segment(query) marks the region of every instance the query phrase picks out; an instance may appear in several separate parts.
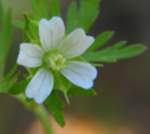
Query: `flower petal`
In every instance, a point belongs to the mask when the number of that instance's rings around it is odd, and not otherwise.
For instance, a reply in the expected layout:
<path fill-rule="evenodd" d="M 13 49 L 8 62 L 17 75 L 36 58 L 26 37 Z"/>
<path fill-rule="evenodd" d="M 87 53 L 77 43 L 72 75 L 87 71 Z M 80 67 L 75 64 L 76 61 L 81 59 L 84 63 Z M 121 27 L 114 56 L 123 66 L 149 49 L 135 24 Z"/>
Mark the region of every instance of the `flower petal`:
<path fill-rule="evenodd" d="M 25 93 L 27 97 L 35 99 L 36 102 L 40 104 L 43 103 L 50 94 L 52 91 L 54 84 L 54 80 L 53 76 L 51 72 L 44 69 L 40 69 L 35 75 L 32 79 L 28 85 Z"/>
<path fill-rule="evenodd" d="M 23 43 L 20 45 L 20 49 L 19 54 L 17 59 L 17 63 L 20 65 L 22 65 L 26 67 L 37 67 L 41 65 L 42 64 L 42 60 L 41 60 L 43 55 L 43 51 L 38 45 L 27 43 Z"/>
<path fill-rule="evenodd" d="M 80 56 L 82 54 L 91 46 L 95 39 L 91 36 L 87 36 L 84 31 L 83 29 L 77 29 L 75 30 L 70 34 L 66 37 L 60 46 L 60 49 L 64 54 L 67 58 L 72 58 L 78 56 Z"/>
<path fill-rule="evenodd" d="M 57 46 L 55 45 L 58 45 L 63 38 L 65 33 L 65 28 L 63 20 L 59 17 L 55 16 L 54 18 L 53 16 L 51 20 L 41 19 L 41 20 L 39 24 L 39 34 L 42 45 L 45 50 L 49 50 L 55 47 Z"/>
<path fill-rule="evenodd" d="M 61 70 L 61 73 L 69 80 L 76 85 L 81 87 L 85 89 L 88 89 L 92 87 L 93 86 L 93 82 L 97 75 L 97 71 L 95 67 L 94 68 L 91 64 L 84 62 L 73 61 L 69 63 L 67 67 Z"/>

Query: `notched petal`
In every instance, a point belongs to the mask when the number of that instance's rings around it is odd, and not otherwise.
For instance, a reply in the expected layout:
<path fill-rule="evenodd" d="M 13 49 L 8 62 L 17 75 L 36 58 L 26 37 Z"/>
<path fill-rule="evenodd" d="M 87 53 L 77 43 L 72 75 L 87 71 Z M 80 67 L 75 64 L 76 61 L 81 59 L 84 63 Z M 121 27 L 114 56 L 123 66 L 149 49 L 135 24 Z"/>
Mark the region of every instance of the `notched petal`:
<path fill-rule="evenodd" d="M 23 66 L 28 67 L 34 68 L 35 67 L 39 67 L 42 63 L 43 50 L 37 45 L 29 43 L 22 43 L 21 45 L 20 43 L 20 48 L 19 53 L 17 58 L 17 62 L 18 64 Z"/>
<path fill-rule="evenodd" d="M 60 47 L 60 49 L 64 54 L 66 57 L 70 59 L 81 55 L 92 45 L 95 40 L 94 37 L 90 36 L 87 36 L 84 31 L 83 29 L 79 28 L 75 30 L 66 37 L 62 43 Z"/>
<path fill-rule="evenodd" d="M 49 71 L 44 69 L 40 69 L 35 75 L 32 79 L 28 85 L 26 89 L 26 92 L 25 93 L 28 98 L 33 98 L 38 104 L 42 104 L 51 93 L 54 85 L 54 79 L 52 73 Z"/>
<path fill-rule="evenodd" d="M 67 67 L 61 70 L 61 73 L 69 80 L 74 84 L 85 89 L 89 89 L 93 86 L 94 80 L 95 79 L 97 75 L 97 71 L 95 67 L 88 63 L 84 62 L 73 61 L 69 63 Z"/>
<path fill-rule="evenodd" d="M 39 24 L 39 34 L 42 45 L 45 50 L 49 50 L 53 48 L 57 47 L 64 37 L 65 31 L 65 26 L 63 21 L 62 18 L 55 16 L 56 17 L 51 17 L 53 18 L 49 20 L 43 19 L 42 18 Z"/>

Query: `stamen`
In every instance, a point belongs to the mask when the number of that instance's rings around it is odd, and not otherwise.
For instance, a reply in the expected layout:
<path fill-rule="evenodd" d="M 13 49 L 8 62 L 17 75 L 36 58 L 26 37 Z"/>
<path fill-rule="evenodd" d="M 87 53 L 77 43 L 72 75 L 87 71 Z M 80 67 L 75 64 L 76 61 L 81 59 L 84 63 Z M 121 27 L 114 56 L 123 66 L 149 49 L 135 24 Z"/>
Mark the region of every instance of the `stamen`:
<path fill-rule="evenodd" d="M 46 60 L 45 61 L 47 66 L 51 68 L 53 70 L 54 70 L 58 71 L 66 66 L 66 59 L 65 58 L 61 53 L 57 52 L 52 52 L 47 54 L 46 54 L 45 58 Z"/>

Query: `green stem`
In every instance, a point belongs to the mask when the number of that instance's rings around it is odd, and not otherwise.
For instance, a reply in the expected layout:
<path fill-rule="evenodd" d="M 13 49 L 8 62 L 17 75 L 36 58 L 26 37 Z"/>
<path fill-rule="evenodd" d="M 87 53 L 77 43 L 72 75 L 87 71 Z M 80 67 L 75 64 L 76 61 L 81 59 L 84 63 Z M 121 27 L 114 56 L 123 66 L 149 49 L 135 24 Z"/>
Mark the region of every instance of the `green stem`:
<path fill-rule="evenodd" d="M 43 126 L 44 130 L 45 130 L 45 134 L 52 134 L 52 130 L 49 119 L 48 113 L 44 106 L 42 105 L 38 105 L 34 108 L 33 112 L 40 121 Z"/>
<path fill-rule="evenodd" d="M 51 125 L 49 119 L 49 115 L 47 111 L 43 105 L 39 105 L 32 101 L 33 102 L 27 102 L 25 97 L 24 95 L 23 95 L 16 96 L 17 99 L 22 102 L 25 107 L 29 110 L 34 113 L 37 118 L 38 118 L 42 125 L 45 132 L 45 134 L 53 134 Z"/>

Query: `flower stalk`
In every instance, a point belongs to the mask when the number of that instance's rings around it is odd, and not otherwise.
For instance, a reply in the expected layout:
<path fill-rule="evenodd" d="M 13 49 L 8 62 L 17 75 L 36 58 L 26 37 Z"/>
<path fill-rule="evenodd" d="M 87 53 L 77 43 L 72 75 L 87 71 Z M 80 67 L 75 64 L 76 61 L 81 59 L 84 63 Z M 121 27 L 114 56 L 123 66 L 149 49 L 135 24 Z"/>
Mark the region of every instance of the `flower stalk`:
<path fill-rule="evenodd" d="M 45 134 L 53 134 L 52 128 L 50 123 L 49 116 L 48 112 L 43 105 L 40 105 L 32 101 L 33 102 L 27 102 L 25 96 L 23 95 L 17 95 L 19 96 L 15 96 L 29 111 L 33 112 L 33 113 L 39 120 L 44 130 Z"/>
<path fill-rule="evenodd" d="M 52 134 L 53 132 L 52 133 L 52 129 L 49 119 L 49 115 L 47 111 L 43 105 L 37 105 L 36 103 L 36 106 L 33 110 L 33 112 L 40 121 L 42 125 L 45 132 L 45 134 Z"/>

